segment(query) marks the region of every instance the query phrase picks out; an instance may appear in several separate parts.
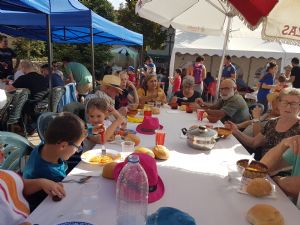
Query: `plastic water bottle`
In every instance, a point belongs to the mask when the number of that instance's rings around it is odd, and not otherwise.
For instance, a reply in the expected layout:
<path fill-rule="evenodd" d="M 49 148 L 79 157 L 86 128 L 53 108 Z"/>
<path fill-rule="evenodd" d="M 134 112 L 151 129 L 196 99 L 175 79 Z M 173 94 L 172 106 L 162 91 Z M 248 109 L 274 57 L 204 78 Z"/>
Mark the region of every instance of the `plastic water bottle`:
<path fill-rule="evenodd" d="M 130 155 L 128 158 L 128 163 L 124 166 L 119 175 L 117 182 L 117 194 L 116 192 L 117 200 L 117 225 L 145 225 L 146 223 L 147 210 L 148 200 L 148 181 L 147 176 L 143 168 L 139 162 L 139 157 L 135 155 Z"/>

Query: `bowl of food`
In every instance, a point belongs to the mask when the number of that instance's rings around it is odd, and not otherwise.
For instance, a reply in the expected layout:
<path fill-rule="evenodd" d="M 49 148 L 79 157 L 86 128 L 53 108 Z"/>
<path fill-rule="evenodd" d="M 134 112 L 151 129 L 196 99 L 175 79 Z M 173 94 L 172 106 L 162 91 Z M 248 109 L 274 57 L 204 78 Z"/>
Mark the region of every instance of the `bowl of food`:
<path fill-rule="evenodd" d="M 237 168 L 238 170 L 244 177 L 252 179 L 255 178 L 263 178 L 267 176 L 268 172 L 268 167 L 264 164 L 258 161 L 251 161 L 250 165 L 248 165 L 249 159 L 240 159 L 242 160 L 238 160 L 236 164 L 237 164 Z"/>
<path fill-rule="evenodd" d="M 226 138 L 233 133 L 232 132 L 230 129 L 223 127 L 215 127 L 214 129 L 218 132 L 218 136 L 224 138 Z"/>

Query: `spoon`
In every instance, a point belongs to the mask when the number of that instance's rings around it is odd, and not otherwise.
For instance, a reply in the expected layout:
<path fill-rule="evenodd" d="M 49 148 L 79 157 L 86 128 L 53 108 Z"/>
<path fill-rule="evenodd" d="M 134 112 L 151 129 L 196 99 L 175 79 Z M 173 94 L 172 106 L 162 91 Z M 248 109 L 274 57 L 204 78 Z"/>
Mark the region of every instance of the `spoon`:
<path fill-rule="evenodd" d="M 178 97 L 176 98 L 180 99 L 184 101 L 187 101 L 188 99 L 189 98 L 185 97 L 180 98 L 182 97 Z"/>
<path fill-rule="evenodd" d="M 255 153 L 252 153 L 249 160 L 248 161 L 248 165 L 244 168 L 248 168 L 251 164 L 251 163 L 254 159 L 255 155 Z"/>

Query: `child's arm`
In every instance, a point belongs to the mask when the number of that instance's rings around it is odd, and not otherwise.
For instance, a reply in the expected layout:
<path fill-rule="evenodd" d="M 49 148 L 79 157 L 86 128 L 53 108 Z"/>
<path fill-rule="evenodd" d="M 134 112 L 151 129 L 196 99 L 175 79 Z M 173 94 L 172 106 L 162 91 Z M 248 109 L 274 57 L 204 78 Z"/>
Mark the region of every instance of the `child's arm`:
<path fill-rule="evenodd" d="M 37 192 L 41 190 L 43 190 L 49 195 L 54 196 L 65 197 L 65 192 L 62 183 L 57 183 L 53 181 L 47 179 L 41 178 L 37 179 L 24 179 L 24 187 L 23 194 L 27 196 Z"/>

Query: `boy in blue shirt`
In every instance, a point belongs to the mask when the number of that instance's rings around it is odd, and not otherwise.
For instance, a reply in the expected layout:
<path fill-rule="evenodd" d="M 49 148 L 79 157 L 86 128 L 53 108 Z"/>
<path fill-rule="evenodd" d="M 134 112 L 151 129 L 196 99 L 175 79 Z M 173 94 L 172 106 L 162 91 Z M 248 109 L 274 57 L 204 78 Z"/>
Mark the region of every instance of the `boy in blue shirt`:
<path fill-rule="evenodd" d="M 62 113 L 52 121 L 51 121 L 47 130 L 45 134 L 45 144 L 37 146 L 32 152 L 30 156 L 24 172 L 23 177 L 27 179 L 44 178 L 59 182 L 65 178 L 66 174 L 67 165 L 64 161 L 69 159 L 79 148 L 86 135 L 83 121 L 78 117 L 71 113 Z"/>

